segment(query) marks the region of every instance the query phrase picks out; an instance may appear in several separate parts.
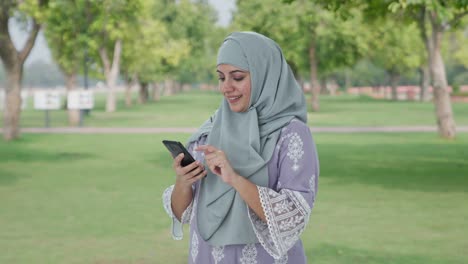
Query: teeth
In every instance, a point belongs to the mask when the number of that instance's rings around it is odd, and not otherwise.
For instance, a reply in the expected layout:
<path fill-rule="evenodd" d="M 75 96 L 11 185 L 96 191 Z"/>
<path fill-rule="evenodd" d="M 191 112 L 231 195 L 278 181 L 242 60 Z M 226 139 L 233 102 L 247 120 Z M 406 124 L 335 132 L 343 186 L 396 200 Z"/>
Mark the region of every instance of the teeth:
<path fill-rule="evenodd" d="M 234 100 L 239 98 L 242 96 L 239 96 L 235 97 L 228 97 L 229 100 Z"/>

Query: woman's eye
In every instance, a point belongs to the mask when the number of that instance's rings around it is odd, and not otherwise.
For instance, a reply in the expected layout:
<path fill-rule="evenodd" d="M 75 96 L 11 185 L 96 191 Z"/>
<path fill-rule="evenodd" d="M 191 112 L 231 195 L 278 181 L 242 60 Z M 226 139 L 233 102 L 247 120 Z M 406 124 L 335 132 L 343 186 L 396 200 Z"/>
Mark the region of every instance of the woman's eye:
<path fill-rule="evenodd" d="M 218 77 L 218 80 L 223 81 L 226 79 L 223 77 Z"/>
<path fill-rule="evenodd" d="M 236 81 L 241 81 L 245 78 L 243 77 L 234 77 L 233 79 Z"/>

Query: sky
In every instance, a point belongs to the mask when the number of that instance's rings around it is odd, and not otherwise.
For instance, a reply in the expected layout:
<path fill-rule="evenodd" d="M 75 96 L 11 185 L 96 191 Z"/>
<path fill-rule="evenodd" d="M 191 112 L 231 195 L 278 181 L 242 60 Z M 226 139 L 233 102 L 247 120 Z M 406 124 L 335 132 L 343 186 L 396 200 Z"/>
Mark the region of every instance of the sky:
<path fill-rule="evenodd" d="M 36 40 L 36 42 L 32 50 L 25 63 L 27 65 L 28 65 L 36 61 L 43 61 L 47 63 L 51 63 L 52 59 L 51 54 L 44 36 L 41 31 Z M 235 0 L 209 0 L 209 2 L 218 12 L 218 25 L 225 26 L 229 24 L 231 18 L 231 14 L 235 7 Z M 10 21 L 10 32 L 12 36 L 13 41 L 18 49 L 23 46 L 27 36 L 24 32 L 22 32 L 16 24 Z"/>

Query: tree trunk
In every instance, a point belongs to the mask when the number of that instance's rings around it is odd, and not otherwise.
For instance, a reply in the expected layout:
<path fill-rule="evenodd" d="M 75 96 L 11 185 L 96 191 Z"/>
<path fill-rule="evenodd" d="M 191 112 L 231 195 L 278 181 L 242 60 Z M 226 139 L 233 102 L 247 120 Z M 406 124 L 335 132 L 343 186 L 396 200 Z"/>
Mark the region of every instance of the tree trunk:
<path fill-rule="evenodd" d="M 398 84 L 400 77 L 400 75 L 392 71 L 389 72 L 390 76 L 390 82 L 392 94 L 392 99 L 393 101 L 397 101 L 398 99 Z"/>
<path fill-rule="evenodd" d="M 125 105 L 126 107 L 130 107 L 133 105 L 132 94 L 132 89 L 135 83 L 137 78 L 138 78 L 136 74 L 134 74 L 131 78 L 129 77 L 126 78 L 127 81 L 125 93 Z"/>
<path fill-rule="evenodd" d="M 7 75 L 6 77 L 7 81 L 6 82 L 5 97 L 3 129 L 4 131 L 4 139 L 8 141 L 19 138 L 20 130 L 19 123 L 20 119 L 22 98 L 21 97 L 22 65 L 16 65 L 6 70 Z"/>
<path fill-rule="evenodd" d="M 10 14 L 14 4 L 14 1 L 7 1 L 2 4 L 2 8 L 0 11 L 0 57 L 3 63 L 6 74 L 5 101 L 3 116 L 3 136 L 6 141 L 10 141 L 19 138 L 20 132 L 19 126 L 21 110 L 21 86 L 23 65 L 30 52 L 33 47 L 41 26 L 33 19 L 32 22 L 32 29 L 21 51 L 17 51 L 10 36 L 8 23 Z"/>
<path fill-rule="evenodd" d="M 425 64 L 419 68 L 420 76 L 420 101 L 427 101 L 429 96 L 428 95 L 430 83 L 430 74 L 429 67 Z"/>
<path fill-rule="evenodd" d="M 174 81 L 168 78 L 168 79 L 165 80 L 164 85 L 164 95 L 169 96 L 167 95 L 172 95 L 174 92 Z"/>
<path fill-rule="evenodd" d="M 68 122 L 69 126 L 75 127 L 80 125 L 80 109 L 68 109 Z M 65 73 L 67 93 L 76 90 L 76 74 L 74 73 Z"/>
<path fill-rule="evenodd" d="M 327 79 L 325 78 L 320 78 L 320 90 L 321 94 L 329 94 L 330 91 L 328 90 L 327 83 Z"/>
<path fill-rule="evenodd" d="M 443 30 L 442 26 L 438 24 L 437 19 L 434 14 L 432 17 L 431 15 L 432 33 L 432 50 L 430 50 L 430 55 L 431 59 L 430 66 L 430 70 L 432 78 L 432 83 L 434 95 L 434 102 L 437 121 L 439 135 L 444 138 L 449 139 L 455 138 L 456 134 L 456 127 L 452 111 L 452 107 L 447 85 L 446 75 L 444 62 L 441 53 L 441 42 L 443 34 Z"/>
<path fill-rule="evenodd" d="M 117 79 L 119 72 L 120 63 L 120 59 L 122 47 L 121 41 L 120 39 L 116 41 L 114 46 L 113 59 L 112 64 L 111 64 L 106 51 L 105 47 L 99 48 L 99 53 L 104 66 L 104 68 L 108 90 L 106 105 L 106 112 L 116 112 L 116 102 L 115 87 Z"/>
<path fill-rule="evenodd" d="M 352 85 L 351 74 L 351 70 L 349 69 L 345 69 L 345 91 L 349 91 L 348 90 L 351 86 Z"/>
<path fill-rule="evenodd" d="M 125 106 L 127 107 L 131 107 L 132 105 L 132 82 L 128 82 L 126 83 L 125 96 Z"/>
<path fill-rule="evenodd" d="M 312 40 L 309 46 L 309 58 L 310 68 L 311 96 L 311 100 L 312 110 L 318 112 L 320 107 L 319 104 L 320 85 L 319 84 L 317 72 L 317 68 L 318 62 L 316 57 L 315 44 L 315 40 Z"/>
<path fill-rule="evenodd" d="M 426 25 L 427 17 L 427 11 L 425 7 L 421 7 L 418 21 L 418 25 L 421 38 L 425 46 L 426 50 L 427 58 L 427 62 L 423 65 L 422 65 L 420 69 L 421 74 L 420 89 L 421 87 L 420 94 L 420 100 L 423 101 L 427 100 L 428 96 L 428 92 L 431 79 L 431 74 L 430 67 L 432 60 L 432 56 L 433 44 L 431 40 L 428 36 Z"/>
<path fill-rule="evenodd" d="M 139 98 L 139 102 L 143 104 L 146 104 L 148 102 L 149 96 L 148 83 L 146 82 L 142 82 L 140 83 Z"/>
<path fill-rule="evenodd" d="M 155 82 L 154 82 L 152 86 L 153 86 L 153 101 L 158 102 L 160 99 L 160 87 L 159 83 Z"/>
<path fill-rule="evenodd" d="M 182 86 L 180 82 L 176 81 L 174 81 L 174 89 L 175 93 L 180 93 L 182 89 Z"/>

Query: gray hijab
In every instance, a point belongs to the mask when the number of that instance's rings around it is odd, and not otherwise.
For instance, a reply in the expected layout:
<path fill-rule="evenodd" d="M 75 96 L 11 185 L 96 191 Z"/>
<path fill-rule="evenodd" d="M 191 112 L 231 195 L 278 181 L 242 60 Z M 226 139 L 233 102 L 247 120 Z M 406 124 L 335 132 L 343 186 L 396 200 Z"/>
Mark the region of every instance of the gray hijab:
<path fill-rule="evenodd" d="M 251 90 L 250 107 L 247 112 L 237 113 L 231 111 L 225 98 L 213 117 L 204 123 L 197 133 L 192 136 L 189 142 L 197 139 L 203 134 L 208 134 L 207 143 L 224 151 L 235 171 L 258 186 L 267 186 L 269 182 L 267 164 L 271 158 L 281 130 L 286 125 L 294 118 L 307 122 L 306 104 L 303 93 L 296 81 L 289 66 L 286 61 L 280 48 L 273 40 L 254 32 L 236 32 L 228 36 L 224 41 L 219 50 L 217 64 L 229 64 L 250 72 L 251 82 Z M 207 176 L 201 181 L 197 215 L 198 229 L 202 238 L 213 246 L 253 243 L 258 242 L 249 219 L 247 205 L 235 190 L 209 171 Z"/>

